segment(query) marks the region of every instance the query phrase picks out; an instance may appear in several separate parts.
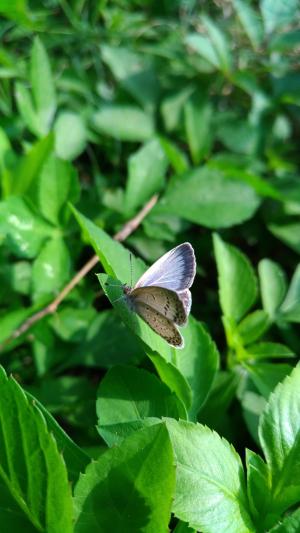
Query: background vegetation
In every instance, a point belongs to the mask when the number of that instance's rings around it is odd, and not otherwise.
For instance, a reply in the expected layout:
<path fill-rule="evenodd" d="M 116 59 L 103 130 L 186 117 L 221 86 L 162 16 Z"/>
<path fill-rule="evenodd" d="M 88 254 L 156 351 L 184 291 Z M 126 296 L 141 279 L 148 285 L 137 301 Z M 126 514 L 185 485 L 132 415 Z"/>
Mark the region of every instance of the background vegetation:
<path fill-rule="evenodd" d="M 291 532 L 300 530 L 299 434 L 300 430 L 300 371 L 296 365 L 300 347 L 300 193 L 299 170 L 300 84 L 299 60 L 300 40 L 299 7 L 297 0 L 152 1 L 60 0 L 39 1 L 0 0 L 0 114 L 0 164 L 1 184 L 0 221 L 0 519 L 6 531 L 88 532 L 191 531 L 239 533 L 261 531 Z M 148 265 L 176 244 L 190 240 L 195 250 L 198 265 L 189 324 L 184 330 L 185 350 L 173 350 L 117 301 L 121 288 L 105 286 L 107 279 L 130 283 L 129 249 L 133 252 L 133 275 L 135 281 Z M 72 282 L 72 291 L 60 292 L 96 252 L 100 262 L 92 259 L 93 270 Z M 145 218 L 135 218 L 146 205 L 149 211 Z"/>

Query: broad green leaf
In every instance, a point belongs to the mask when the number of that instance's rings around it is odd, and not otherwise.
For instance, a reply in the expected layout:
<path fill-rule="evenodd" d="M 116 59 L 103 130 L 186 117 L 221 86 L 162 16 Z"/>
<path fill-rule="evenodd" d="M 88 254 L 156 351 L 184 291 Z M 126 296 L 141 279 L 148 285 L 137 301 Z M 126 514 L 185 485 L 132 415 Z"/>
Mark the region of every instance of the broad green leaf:
<path fill-rule="evenodd" d="M 216 346 L 207 332 L 201 324 L 190 315 L 188 325 L 184 331 L 185 345 L 183 349 L 176 353 L 176 361 L 172 361 L 190 385 L 192 393 L 192 404 L 188 411 L 190 420 L 196 420 L 199 411 L 202 405 L 205 401 L 210 390 L 215 377 L 216 372 L 219 366 L 219 354 Z"/>
<path fill-rule="evenodd" d="M 52 151 L 54 139 L 51 133 L 50 134 L 36 142 L 26 154 L 21 159 L 18 166 L 12 183 L 10 189 L 10 194 L 19 195 L 26 193 L 37 178 L 45 162 Z"/>
<path fill-rule="evenodd" d="M 110 309 L 97 314 L 95 318 L 90 321 L 89 327 L 80 343 L 75 345 L 72 357 L 65 361 L 65 365 L 69 367 L 76 365 L 91 367 L 101 367 L 108 368 L 116 364 L 124 364 L 130 361 L 132 363 L 138 362 L 144 353 L 142 346 L 139 340 L 126 326 L 119 318 L 114 309 Z M 71 330 L 71 322 L 68 329 Z M 101 345 L 101 350 L 98 349 Z"/>
<path fill-rule="evenodd" d="M 77 190 L 79 186 L 76 169 L 71 164 L 58 158 L 52 153 L 43 165 L 42 170 L 37 181 L 37 185 L 35 194 L 40 211 L 47 220 L 58 226 L 62 211 L 67 201 L 72 201 L 77 200 Z"/>
<path fill-rule="evenodd" d="M 291 372 L 292 368 L 289 364 L 270 363 L 270 362 L 259 361 L 254 364 L 247 364 L 243 365 L 247 368 L 250 377 L 260 393 L 264 398 L 268 399 L 270 395 L 279 382 L 281 381 Z"/>
<path fill-rule="evenodd" d="M 280 307 L 279 312 L 285 319 L 291 322 L 300 322 L 300 265 L 298 265 L 294 273 L 287 293 Z"/>
<path fill-rule="evenodd" d="M 187 35 L 185 40 L 185 44 L 194 51 L 201 55 L 204 59 L 214 67 L 219 69 L 220 65 L 219 62 L 219 58 L 215 49 L 210 39 L 206 37 L 197 33 L 191 33 Z"/>
<path fill-rule="evenodd" d="M 251 345 L 247 347 L 247 351 L 250 355 L 256 359 L 281 358 L 287 358 L 294 357 L 295 353 L 291 349 L 284 345 L 279 343 L 269 342 L 263 342 Z"/>
<path fill-rule="evenodd" d="M 67 468 L 69 480 L 73 483 L 77 481 L 80 473 L 83 472 L 89 463 L 89 458 L 85 453 L 69 436 L 62 428 L 44 406 L 26 390 L 26 394 L 31 404 L 36 406 L 42 413 L 46 421 L 48 429 L 53 435 L 57 444 L 57 448 L 62 454 Z"/>
<path fill-rule="evenodd" d="M 191 85 L 187 85 L 182 89 L 177 90 L 164 98 L 161 105 L 161 112 L 164 122 L 166 130 L 170 132 L 178 128 L 181 122 L 184 104 L 192 93 L 193 93 L 194 89 Z"/>
<path fill-rule="evenodd" d="M 300 253 L 300 223 L 296 221 L 291 221 L 293 222 L 289 222 L 282 224 L 269 224 L 268 227 L 272 234 L 292 249 L 299 253 Z"/>
<path fill-rule="evenodd" d="M 261 310 L 256 310 L 249 314 L 239 323 L 237 331 L 241 335 L 244 345 L 251 343 L 255 341 L 263 335 L 270 326 L 270 320 L 268 315 L 265 311 Z"/>
<path fill-rule="evenodd" d="M 298 504 L 300 499 L 300 466 L 299 460 L 300 448 L 300 441 L 299 437 L 300 431 L 299 417 L 300 407 L 300 368 L 298 365 L 286 379 L 278 385 L 271 397 L 261 418 L 260 423 L 259 432 L 261 444 L 269 469 L 269 476 L 271 487 L 272 506 L 269 506 L 268 511 L 270 515 L 274 514 L 279 517 L 282 513 L 295 504 Z M 275 524 L 267 515 L 262 525 L 264 525 L 268 528 Z"/>
<path fill-rule="evenodd" d="M 256 49 L 260 46 L 264 37 L 264 31 L 262 22 L 260 14 L 252 7 L 251 3 L 247 0 L 234 0 L 233 5 L 236 11 L 238 17 L 253 47 Z"/>
<path fill-rule="evenodd" d="M 20 510 L 29 520 L 38 531 L 65 532 L 72 532 L 72 507 L 71 492 L 63 459 L 39 409 L 27 399 L 19 385 L 11 378 L 7 378 L 3 370 L 1 370 L 0 384 L 1 398 L 0 405 L 1 421 L 0 430 L 1 434 L 0 445 L 1 449 L 0 458 L 0 478 L 9 490 Z"/>
<path fill-rule="evenodd" d="M 225 439 L 221 439 L 218 434 L 202 425 L 168 419 L 167 426 L 174 450 L 177 476 L 175 500 L 173 504 L 173 511 L 176 517 L 189 523 L 190 527 L 203 531 L 208 531 L 212 533 L 220 533 L 225 531 L 229 533 L 250 533 L 255 531 L 249 514 L 247 497 L 242 464 L 240 458 L 233 448 Z"/>
<path fill-rule="evenodd" d="M 208 398 L 202 407 L 198 416 L 198 420 L 203 424 L 208 426 L 212 429 L 219 430 L 226 418 L 230 405 L 236 396 L 239 379 L 239 375 L 228 371 L 219 371 L 216 375 L 212 387 L 209 392 Z"/>
<path fill-rule="evenodd" d="M 0 316 L 0 341 L 1 343 L 10 337 L 13 332 L 32 314 L 34 313 L 34 307 L 28 308 L 20 308 L 5 313 L 4 315 Z"/>
<path fill-rule="evenodd" d="M 80 114 L 65 111 L 60 113 L 55 122 L 54 128 L 55 136 L 55 151 L 58 157 L 64 160 L 72 160 L 79 156 L 85 149 L 87 141 L 87 132 L 85 123 Z"/>
<path fill-rule="evenodd" d="M 11 286 L 13 290 L 22 294 L 29 294 L 31 287 L 32 266 L 29 261 L 17 261 L 10 265 L 9 264 L 7 277 Z"/>
<path fill-rule="evenodd" d="M 244 389 L 242 394 L 239 393 L 243 414 L 244 419 L 249 432 L 257 446 L 260 446 L 258 431 L 259 421 L 261 415 L 266 405 L 266 400 L 257 390 L 249 375 L 245 376 L 246 388 Z"/>
<path fill-rule="evenodd" d="M 225 317 L 236 322 L 240 320 L 254 303 L 257 295 L 257 284 L 255 274 L 251 265 L 247 257 L 236 248 L 226 243 L 215 233 L 213 239 L 214 249 L 218 272 L 219 292 L 221 308 Z"/>
<path fill-rule="evenodd" d="M 19 197 L 9 197 L 8 199 L 0 203 L 0 241 L 4 240 L 9 249 L 18 257 L 33 258 L 37 255 L 42 245 L 45 241 L 53 232 L 53 228 L 42 219 L 35 214 L 27 205 L 24 200 Z"/>
<path fill-rule="evenodd" d="M 295 19 L 299 13 L 299 4 L 297 0 L 287 0 L 283 2 L 282 0 L 261 0 L 260 7 L 265 28 L 266 32 L 270 33 L 277 30 L 283 26 L 293 23 Z"/>
<path fill-rule="evenodd" d="M 129 212 L 134 210 L 145 203 L 149 199 L 151 195 L 161 190 L 164 184 L 167 167 L 167 159 L 158 139 L 153 139 L 142 146 L 138 151 L 131 155 L 128 161 L 128 177 L 126 187 L 125 200 L 126 208 Z"/>
<path fill-rule="evenodd" d="M 269 474 L 267 465 L 261 457 L 251 450 L 247 449 L 246 454 L 247 485 L 247 490 L 251 511 L 258 528 L 260 525 L 260 517 L 266 513 L 270 499 L 270 489 Z"/>
<path fill-rule="evenodd" d="M 120 141 L 136 142 L 147 140 L 153 136 L 154 132 L 154 126 L 152 117 L 141 109 L 137 107 L 126 105 L 123 106 L 119 105 L 108 105 L 103 107 L 93 115 L 92 124 L 96 131 L 105 135 L 111 136 Z"/>
<path fill-rule="evenodd" d="M 152 67 L 147 54 L 138 54 L 120 46 L 114 47 L 102 44 L 101 48 L 102 58 L 109 67 L 115 77 L 126 90 L 142 105 L 146 107 L 152 107 L 156 101 L 159 94 L 159 86 L 157 77 Z"/>
<path fill-rule="evenodd" d="M 69 251 L 62 238 L 58 237 L 47 241 L 35 261 L 33 265 L 32 281 L 33 287 L 33 295 L 36 301 L 43 295 L 55 296 L 63 286 L 70 279 L 70 256 Z"/>
<path fill-rule="evenodd" d="M 39 137 L 43 135 L 44 131 L 40 123 L 38 115 L 33 105 L 31 94 L 26 86 L 22 82 L 17 82 L 15 88 L 15 94 L 17 106 L 20 113 L 26 125 L 31 132 L 35 135 Z"/>
<path fill-rule="evenodd" d="M 270 530 L 270 533 L 298 533 L 296 532 L 300 530 L 300 510 L 298 507 L 298 509 L 285 516 L 283 519 L 280 519 L 280 523 L 274 527 Z"/>
<path fill-rule="evenodd" d="M 175 475 L 174 458 L 170 441 L 164 424 L 158 424 L 136 432 L 125 439 L 120 446 L 113 447 L 103 454 L 97 461 L 93 461 L 81 477 L 75 488 L 75 520 L 74 533 L 89 533 L 93 531 L 104 533 L 111 530 L 113 523 L 113 530 L 128 533 L 140 531 L 160 533 L 165 533 L 168 529 L 171 511 L 171 507 L 175 486 Z"/>
<path fill-rule="evenodd" d="M 46 377 L 38 383 L 29 387 L 29 391 L 46 407 L 49 412 L 57 417 L 62 417 L 64 422 L 76 428 L 90 429 L 95 426 L 96 420 L 95 408 L 96 394 L 96 385 L 91 383 L 87 377 L 66 375 L 64 376 Z"/>
<path fill-rule="evenodd" d="M 189 99 L 185 104 L 184 108 L 185 128 L 190 151 L 193 162 L 197 166 L 201 160 L 207 156 L 210 150 L 213 138 L 212 131 L 212 115 L 213 111 L 211 106 L 208 102 L 207 99 L 200 95 L 195 93 Z"/>
<path fill-rule="evenodd" d="M 183 375 L 178 369 L 175 365 L 176 361 L 172 362 L 169 362 L 159 354 L 154 352 L 147 352 L 148 357 L 150 358 L 160 378 L 168 387 L 172 392 L 174 392 L 179 399 L 185 407 L 186 411 L 190 408 L 192 403 L 192 391 L 186 379 Z"/>
<path fill-rule="evenodd" d="M 10 19 L 19 23 L 19 24 L 31 27 L 32 26 L 32 22 L 29 9 L 26 0 L 2 0 L 0 4 L 0 12 L 6 17 Z"/>
<path fill-rule="evenodd" d="M 264 259 L 259 262 L 258 268 L 261 296 L 264 309 L 273 320 L 276 316 L 276 313 L 286 293 L 287 287 L 286 279 L 284 271 L 281 268 L 278 263 L 268 259 Z"/>
<path fill-rule="evenodd" d="M 187 171 L 189 166 L 187 158 L 184 152 L 177 147 L 175 143 L 173 143 L 168 139 L 164 137 L 160 137 L 160 142 L 163 149 L 168 159 L 170 164 L 173 168 L 176 173 L 179 174 Z"/>
<path fill-rule="evenodd" d="M 30 74 L 33 96 L 37 113 L 39 118 L 40 125 L 45 135 L 49 130 L 56 109 L 56 100 L 55 87 L 48 56 L 45 48 L 39 37 L 36 37 L 34 41 L 31 53 L 31 66 Z"/>
<path fill-rule="evenodd" d="M 110 447 L 120 443 L 125 437 L 143 427 L 155 424 L 163 417 L 169 417 L 177 419 L 186 417 L 185 409 L 181 403 L 165 384 L 159 381 L 155 375 L 142 369 L 127 366 L 114 366 L 105 376 L 100 383 L 96 406 L 98 417 L 98 424 L 97 429 L 102 437 Z"/>
<path fill-rule="evenodd" d="M 246 184 L 226 177 L 219 170 L 203 167 L 187 173 L 171 181 L 164 195 L 155 210 L 174 214 L 192 222 L 211 228 L 226 227 L 241 223 L 253 216 L 259 204 L 259 200 L 252 188 Z"/>
<path fill-rule="evenodd" d="M 97 316 L 97 312 L 93 307 L 77 308 L 66 306 L 61 309 L 58 309 L 54 315 L 50 319 L 49 323 L 55 332 L 62 340 L 70 342 L 81 342 L 84 338 L 90 325 Z"/>
<path fill-rule="evenodd" d="M 133 282 L 137 281 L 146 269 L 146 266 L 143 261 L 132 254 L 120 243 L 115 240 L 99 227 L 97 226 L 73 207 L 72 208 L 73 213 L 82 230 L 87 237 L 88 241 L 94 249 L 106 273 L 117 278 L 126 284 L 130 284 L 132 280 L 131 279 L 133 272 Z"/>
<path fill-rule="evenodd" d="M 218 59 L 218 64 L 220 69 L 226 74 L 230 72 L 232 64 L 232 58 L 230 48 L 227 37 L 221 30 L 217 24 L 210 18 L 205 15 L 201 17 L 204 25 L 206 29 Z"/>
<path fill-rule="evenodd" d="M 37 530 L 30 521 L 20 509 L 8 489 L 5 485 L 0 478 L 0 516 L 1 524 L 5 524 L 5 533 L 14 533 L 17 531 L 24 533 L 36 533 Z"/>
<path fill-rule="evenodd" d="M 186 522 L 180 521 L 179 521 L 173 531 L 175 533 L 197 533 L 195 529 L 194 528 L 190 528 Z"/>

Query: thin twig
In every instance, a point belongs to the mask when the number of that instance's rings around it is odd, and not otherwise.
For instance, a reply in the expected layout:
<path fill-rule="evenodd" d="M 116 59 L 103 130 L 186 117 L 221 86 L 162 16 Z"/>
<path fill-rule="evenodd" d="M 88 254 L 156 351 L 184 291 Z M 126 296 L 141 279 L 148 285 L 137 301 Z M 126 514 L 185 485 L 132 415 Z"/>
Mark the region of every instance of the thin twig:
<path fill-rule="evenodd" d="M 95 267 L 99 260 L 98 256 L 94 255 L 89 260 L 76 274 L 61 291 L 54 300 L 45 307 L 28 318 L 17 328 L 13 332 L 0 346 L 0 351 L 4 349 L 8 344 L 23 334 L 35 324 L 46 316 L 55 313 L 59 305 L 88 272 L 89 272 Z M 119 232 L 116 233 L 113 238 L 117 241 L 122 242 L 131 234 L 136 230 L 146 216 L 151 210 L 157 202 L 158 198 L 158 195 L 154 195 L 145 205 L 137 215 L 126 223 Z"/>

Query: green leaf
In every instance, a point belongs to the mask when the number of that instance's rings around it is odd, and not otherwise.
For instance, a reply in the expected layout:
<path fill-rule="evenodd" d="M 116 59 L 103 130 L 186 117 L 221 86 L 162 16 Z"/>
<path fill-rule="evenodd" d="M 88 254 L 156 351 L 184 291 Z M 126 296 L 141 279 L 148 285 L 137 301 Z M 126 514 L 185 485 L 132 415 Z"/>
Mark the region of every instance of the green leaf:
<path fill-rule="evenodd" d="M 164 184 L 167 167 L 167 159 L 158 139 L 153 139 L 142 146 L 138 151 L 131 155 L 128 161 L 128 178 L 126 186 L 125 200 L 126 208 L 129 212 L 144 204 L 153 194 L 160 191 Z"/>
<path fill-rule="evenodd" d="M 31 66 L 30 74 L 34 101 L 39 120 L 40 126 L 44 134 L 48 132 L 56 110 L 56 100 L 55 87 L 48 56 L 45 48 L 39 37 L 36 37 L 34 41 L 31 53 Z"/>
<path fill-rule="evenodd" d="M 300 442 L 299 438 L 300 430 L 299 422 L 300 402 L 300 368 L 298 365 L 286 379 L 277 386 L 268 403 L 260 421 L 259 432 L 261 445 L 269 468 L 269 477 L 271 484 L 272 507 L 269 507 L 268 512 L 279 516 L 294 504 L 299 503 L 300 497 L 300 464 L 298 459 L 300 452 Z M 268 529 L 273 525 L 275 525 L 275 521 L 268 520 L 268 515 L 261 526 L 266 525 Z"/>
<path fill-rule="evenodd" d="M 185 329 L 185 347 L 180 351 L 176 357 L 176 366 L 181 373 L 190 385 L 192 393 L 192 404 L 189 410 L 189 420 L 196 420 L 199 410 L 206 399 L 212 386 L 219 364 L 219 354 L 216 346 L 207 332 L 201 324 L 190 315 L 188 325 Z M 173 363 L 175 362 L 173 357 Z"/>
<path fill-rule="evenodd" d="M 87 141 L 87 132 L 85 123 L 83 119 L 79 114 L 65 111 L 60 113 L 55 122 L 54 128 L 55 136 L 55 151 L 58 157 L 64 160 L 72 160 L 79 156 L 85 149 Z"/>
<path fill-rule="evenodd" d="M 20 82 L 16 82 L 15 90 L 15 94 L 17 106 L 20 113 L 26 125 L 31 132 L 35 135 L 39 137 L 43 135 L 44 131 L 40 124 L 38 115 L 34 108 L 30 92 L 24 84 Z"/>
<path fill-rule="evenodd" d="M 206 401 L 202 407 L 198 416 L 198 420 L 203 424 L 208 426 L 213 429 L 219 430 L 222 426 L 222 424 L 226 418 L 230 405 L 236 396 L 239 380 L 239 376 L 233 372 L 225 371 L 219 371 L 216 375 L 213 384 Z"/>
<path fill-rule="evenodd" d="M 192 392 L 190 387 L 186 379 L 183 375 L 178 369 L 175 365 L 175 363 L 166 361 L 160 354 L 153 352 L 148 352 L 147 355 L 151 360 L 160 378 L 168 387 L 172 392 L 174 392 L 179 399 L 185 407 L 186 411 L 190 408 L 192 403 Z"/>
<path fill-rule="evenodd" d="M 20 386 L 11 378 L 7 378 L 3 370 L 1 370 L 0 384 L 1 396 L 0 406 L 1 420 L 0 430 L 1 434 L 0 444 L 1 448 L 0 458 L 0 478 L 16 502 L 20 510 L 39 531 L 61 532 L 61 530 L 72 533 L 72 504 L 70 487 L 68 481 L 66 468 L 53 436 L 49 433 L 42 414 L 36 406 L 28 401 Z"/>
<path fill-rule="evenodd" d="M 161 106 L 161 112 L 164 122 L 166 130 L 170 132 L 180 127 L 183 109 L 185 103 L 194 90 L 193 86 L 187 85 L 182 89 L 177 90 L 177 91 L 172 93 L 163 99 Z"/>
<path fill-rule="evenodd" d="M 11 194 L 20 195 L 24 194 L 36 180 L 45 162 L 52 151 L 54 139 L 52 133 L 36 142 L 27 153 L 21 159 L 14 177 L 10 192 Z"/>
<path fill-rule="evenodd" d="M 7 312 L 2 316 L 0 316 L 0 341 L 1 343 L 11 336 L 12 333 L 34 312 L 34 308 L 18 308 L 18 309 Z"/>
<path fill-rule="evenodd" d="M 85 469 L 90 462 L 89 458 L 81 448 L 75 444 L 75 443 L 61 427 L 45 407 L 26 390 L 26 394 L 31 404 L 36 406 L 42 413 L 46 421 L 48 429 L 54 437 L 57 444 L 57 448 L 62 454 L 67 468 L 69 480 L 74 484 L 78 479 L 80 472 L 84 472 Z"/>
<path fill-rule="evenodd" d="M 151 108 L 155 103 L 159 94 L 159 86 L 156 74 L 152 67 L 147 54 L 137 54 L 128 49 L 119 46 L 115 47 L 103 45 L 101 47 L 102 58 L 112 71 L 114 76 L 127 91 L 143 106 Z"/>
<path fill-rule="evenodd" d="M 282 381 L 291 371 L 292 367 L 288 364 L 284 364 L 264 362 L 259 361 L 254 364 L 243 364 L 247 369 L 252 380 L 256 387 L 260 393 L 264 398 L 268 399 L 271 393 L 280 381 Z"/>
<path fill-rule="evenodd" d="M 35 300 L 39 299 L 42 295 L 56 296 L 59 291 L 70 278 L 70 256 L 69 251 L 62 238 L 58 237 L 47 241 L 33 264 L 32 285 L 33 283 L 33 295 Z"/>
<path fill-rule="evenodd" d="M 300 530 L 300 510 L 298 507 L 298 509 L 285 516 L 281 521 L 280 519 L 280 523 L 270 530 L 270 533 L 295 533 Z"/>
<path fill-rule="evenodd" d="M 215 233 L 213 239 L 214 249 L 218 272 L 219 292 L 220 302 L 223 313 L 225 317 L 236 322 L 240 320 L 254 303 L 257 295 L 257 284 L 255 274 L 251 265 L 247 257 L 236 248 L 226 243 Z"/>
<path fill-rule="evenodd" d="M 213 110 L 207 99 L 197 94 L 193 94 L 185 104 L 184 108 L 185 128 L 190 151 L 193 163 L 197 166 L 202 159 L 208 155 L 212 144 L 212 118 Z"/>
<path fill-rule="evenodd" d="M 19 257 L 32 258 L 36 256 L 45 240 L 50 236 L 53 230 L 45 221 L 34 214 L 20 197 L 9 197 L 8 199 L 0 203 L 0 240 L 6 239 L 6 244 L 11 251 Z"/>
<path fill-rule="evenodd" d="M 125 284 L 129 284 L 133 281 L 137 280 L 143 273 L 146 269 L 146 265 L 141 259 L 137 258 L 126 249 L 123 245 L 112 238 L 104 231 L 83 215 L 72 206 L 72 211 L 77 221 L 88 239 L 88 241 L 93 247 L 101 262 L 106 273 L 119 279 Z M 134 280 L 131 280 L 132 274 L 133 273 Z"/>
<path fill-rule="evenodd" d="M 210 39 L 201 35 L 197 33 L 191 33 L 187 35 L 185 41 L 186 45 L 194 51 L 201 55 L 204 59 L 210 63 L 213 67 L 218 68 L 220 67 L 218 55 Z"/>
<path fill-rule="evenodd" d="M 270 327 L 270 320 L 268 315 L 265 311 L 261 310 L 257 310 L 247 315 L 239 324 L 237 330 L 241 336 L 244 344 L 246 345 L 255 341 L 262 336 L 265 331 Z"/>
<path fill-rule="evenodd" d="M 124 364 L 130 361 L 132 363 L 138 362 L 143 355 L 143 350 L 140 342 L 130 331 L 120 319 L 114 309 L 110 309 L 97 314 L 93 320 L 91 320 L 85 335 L 81 342 L 74 347 L 74 351 L 71 359 L 69 358 L 64 364 L 70 367 L 76 365 L 91 367 L 110 367 L 116 364 Z M 73 313 L 69 313 L 69 319 L 70 321 L 68 330 L 70 333 L 73 321 L 72 316 L 74 314 L 74 309 L 72 309 Z M 108 335 L 107 332 L 113 332 L 113 335 Z M 101 345 L 101 350 L 98 349 Z M 60 334 L 62 333 L 60 327 Z"/>
<path fill-rule="evenodd" d="M 204 25 L 207 31 L 215 52 L 218 59 L 218 65 L 225 75 L 230 72 L 232 65 L 232 58 L 228 40 L 226 36 L 220 29 L 216 23 L 212 21 L 212 19 L 205 15 L 201 17 L 201 18 Z"/>
<path fill-rule="evenodd" d="M 247 347 L 247 351 L 250 355 L 256 359 L 281 358 L 287 358 L 294 357 L 295 353 L 291 349 L 284 345 L 279 343 L 269 342 L 263 342 L 251 345 Z"/>
<path fill-rule="evenodd" d="M 236 11 L 238 17 L 252 45 L 255 49 L 259 48 L 263 40 L 264 36 L 264 31 L 262 21 L 260 15 L 252 6 L 247 0 L 234 0 L 233 5 Z"/>
<path fill-rule="evenodd" d="M 88 328 L 97 315 L 96 311 L 93 307 L 77 308 L 67 306 L 57 310 L 55 314 L 51 317 L 49 322 L 57 335 L 62 339 L 69 342 L 81 342 L 86 334 Z"/>
<path fill-rule="evenodd" d="M 168 159 L 170 164 L 173 168 L 175 172 L 179 174 L 183 172 L 187 171 L 189 166 L 187 158 L 184 152 L 177 147 L 175 143 L 173 143 L 168 139 L 164 137 L 160 137 L 160 142 L 163 149 Z"/>
<path fill-rule="evenodd" d="M 60 216 L 67 201 L 72 201 L 77 200 L 79 186 L 77 172 L 71 163 L 59 159 L 52 153 L 43 165 L 42 170 L 37 181 L 37 185 L 36 196 L 39 210 L 47 220 L 56 225 L 59 225 Z"/>
<path fill-rule="evenodd" d="M 294 273 L 287 293 L 283 302 L 280 307 L 279 312 L 287 321 L 294 322 L 300 322 L 300 265 L 298 265 Z"/>
<path fill-rule="evenodd" d="M 175 499 L 173 509 L 175 516 L 189 523 L 190 527 L 203 531 L 209 531 L 213 533 L 220 533 L 225 531 L 229 533 L 250 533 L 255 531 L 252 524 L 249 514 L 246 490 L 243 469 L 241 461 L 234 449 L 227 441 L 206 427 L 186 422 L 168 419 L 167 426 L 174 449 L 177 475 Z"/>
<path fill-rule="evenodd" d="M 268 259 L 264 259 L 259 262 L 258 268 L 261 296 L 264 310 L 265 310 L 273 321 L 276 316 L 276 313 L 286 293 L 287 287 L 285 273 L 278 264 Z"/>
<path fill-rule="evenodd" d="M 111 136 L 120 141 L 136 142 L 148 140 L 154 133 L 154 125 L 151 116 L 139 108 L 134 106 L 108 105 L 102 107 L 100 110 L 95 112 L 93 116 L 92 124 L 96 131 L 105 135 Z"/>
<path fill-rule="evenodd" d="M 143 530 L 158 533 L 163 533 L 167 531 L 170 518 L 171 506 L 175 485 L 175 475 L 174 460 L 171 444 L 165 426 L 158 424 L 136 432 L 123 441 L 119 447 L 114 447 L 103 454 L 98 460 L 91 463 L 75 487 L 75 533 L 89 533 L 93 531 L 104 533 L 111 530 L 112 523 L 114 531 L 121 531 L 125 533 L 131 533 Z"/>
<path fill-rule="evenodd" d="M 253 216 L 259 204 L 259 200 L 252 188 L 246 184 L 235 180 L 231 180 L 218 170 L 205 167 L 187 173 L 171 181 L 164 195 L 155 209 L 160 211 L 174 214 L 192 222 L 211 228 L 226 227 L 241 223 Z"/>
<path fill-rule="evenodd" d="M 98 432 L 110 447 L 120 443 L 125 437 L 143 427 L 155 424 L 163 417 L 169 417 L 177 419 L 186 417 L 185 409 L 181 403 L 165 384 L 159 381 L 156 376 L 142 369 L 123 366 L 117 366 L 110 369 L 100 383 L 96 406 L 98 417 Z"/>
<path fill-rule="evenodd" d="M 247 486 L 247 490 L 249 502 L 252 514 L 258 527 L 260 527 L 260 517 L 264 515 L 268 508 L 270 500 L 270 491 L 269 474 L 267 465 L 260 456 L 248 449 L 246 451 Z"/>
<path fill-rule="evenodd" d="M 11 286 L 13 290 L 22 294 L 30 294 L 31 285 L 32 269 L 31 263 L 27 261 L 18 261 L 8 266 L 8 272 L 7 277 Z"/>
<path fill-rule="evenodd" d="M 282 0 L 261 0 L 260 7 L 265 28 L 266 32 L 270 33 L 277 30 L 283 26 L 293 23 L 298 13 L 299 8 L 299 4 L 297 0 L 287 0 L 283 2 Z"/>
<path fill-rule="evenodd" d="M 268 227 L 272 234 L 292 249 L 299 253 L 300 253 L 300 223 L 296 221 L 297 222 L 289 222 L 282 224 L 269 224 Z"/>

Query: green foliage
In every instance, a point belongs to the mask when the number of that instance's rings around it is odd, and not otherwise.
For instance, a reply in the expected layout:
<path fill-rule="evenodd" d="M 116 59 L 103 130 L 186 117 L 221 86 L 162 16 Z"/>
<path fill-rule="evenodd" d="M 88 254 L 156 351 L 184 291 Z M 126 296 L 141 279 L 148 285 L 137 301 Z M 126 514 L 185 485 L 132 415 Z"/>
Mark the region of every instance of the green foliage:
<path fill-rule="evenodd" d="M 300 403 L 299 333 L 300 311 L 299 59 L 299 3 L 295 0 L 240 0 L 200 3 L 193 0 L 115 2 L 3 0 L 0 4 L 1 23 L 0 72 L 0 505 L 1 532 L 106 532 L 110 531 L 196 533 L 283 533 L 300 531 L 299 413 Z M 193 303 L 187 325 L 180 329 L 186 344 L 180 351 L 170 346 L 127 306 L 122 284 L 134 285 L 150 264 L 171 248 L 187 240 L 194 246 L 198 272 L 191 288 Z M 149 201 L 155 206 L 143 217 Z"/>

